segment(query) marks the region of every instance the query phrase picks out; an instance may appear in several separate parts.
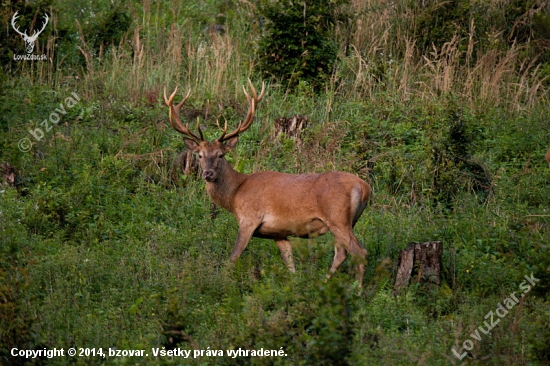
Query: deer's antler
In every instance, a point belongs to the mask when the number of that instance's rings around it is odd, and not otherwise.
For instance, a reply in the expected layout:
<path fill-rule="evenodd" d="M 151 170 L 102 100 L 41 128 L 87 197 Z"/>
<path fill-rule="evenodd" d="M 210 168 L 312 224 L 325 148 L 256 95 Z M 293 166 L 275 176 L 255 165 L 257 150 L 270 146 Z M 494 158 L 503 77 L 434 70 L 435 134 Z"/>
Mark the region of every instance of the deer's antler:
<path fill-rule="evenodd" d="M 261 101 L 264 95 L 265 91 L 265 82 L 262 82 L 262 87 L 259 97 L 250 79 L 248 81 L 251 91 L 252 97 L 248 94 L 246 90 L 243 85 L 243 90 L 247 98 L 248 103 L 249 107 L 247 114 L 244 120 L 239 122 L 239 124 L 235 130 L 228 134 L 226 134 L 228 125 L 226 120 L 225 124 L 224 131 L 217 141 L 222 142 L 234 137 L 247 130 L 251 125 L 254 119 L 257 104 Z"/>
<path fill-rule="evenodd" d="M 182 101 L 174 107 L 173 102 L 178 88 L 176 88 L 169 98 L 167 98 L 166 89 L 164 89 L 164 99 L 166 104 L 169 108 L 169 116 L 170 122 L 173 128 L 177 131 L 185 135 L 196 142 L 199 143 L 204 140 L 202 132 L 200 128 L 199 120 L 197 123 L 197 128 L 200 136 L 195 135 L 189 130 L 188 125 L 184 126 L 179 117 L 179 113 L 180 109 L 189 97 L 192 90 L 190 90 Z"/>

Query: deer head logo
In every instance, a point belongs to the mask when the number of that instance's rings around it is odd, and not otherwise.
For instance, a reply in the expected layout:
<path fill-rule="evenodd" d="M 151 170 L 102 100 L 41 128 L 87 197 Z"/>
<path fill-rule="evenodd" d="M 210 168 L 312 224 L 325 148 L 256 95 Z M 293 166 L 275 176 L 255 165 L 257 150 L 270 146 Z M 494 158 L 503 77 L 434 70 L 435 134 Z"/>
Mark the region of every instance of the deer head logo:
<path fill-rule="evenodd" d="M 35 30 L 32 35 L 33 36 L 28 36 L 26 30 L 23 34 L 15 24 L 18 17 L 18 11 L 13 15 L 11 23 L 13 28 L 16 32 L 22 36 L 25 43 L 25 47 L 28 54 L 32 53 L 34 49 L 35 43 L 38 37 L 43 31 L 48 23 L 49 19 L 48 15 L 44 13 L 44 23 L 41 30 L 37 31 Z"/>

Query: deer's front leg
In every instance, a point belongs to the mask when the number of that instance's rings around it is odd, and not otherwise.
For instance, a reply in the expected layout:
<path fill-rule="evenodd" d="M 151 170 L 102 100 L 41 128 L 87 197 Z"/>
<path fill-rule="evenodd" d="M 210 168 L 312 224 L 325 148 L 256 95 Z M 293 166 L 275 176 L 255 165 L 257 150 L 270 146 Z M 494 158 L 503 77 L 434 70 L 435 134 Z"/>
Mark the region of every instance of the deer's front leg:
<path fill-rule="evenodd" d="M 241 255 L 245 249 L 253 235 L 254 232 L 258 225 L 253 224 L 249 223 L 241 223 L 239 227 L 237 239 L 231 254 L 230 259 L 234 263 Z"/>

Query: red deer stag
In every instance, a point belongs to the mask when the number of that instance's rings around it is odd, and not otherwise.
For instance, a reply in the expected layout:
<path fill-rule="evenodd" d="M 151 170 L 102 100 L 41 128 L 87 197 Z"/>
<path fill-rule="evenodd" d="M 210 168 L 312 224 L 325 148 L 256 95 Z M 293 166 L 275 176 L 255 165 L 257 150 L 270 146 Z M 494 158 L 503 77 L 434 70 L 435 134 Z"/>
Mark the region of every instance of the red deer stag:
<path fill-rule="evenodd" d="M 330 172 L 319 174 L 302 174 L 296 175 L 270 171 L 263 171 L 250 174 L 238 173 L 224 158 L 225 154 L 236 146 L 239 135 L 248 129 L 252 124 L 257 106 L 264 96 L 265 87 L 263 83 L 259 97 L 249 79 L 252 97 L 243 89 L 249 105 L 246 117 L 233 132 L 227 134 L 227 121 L 221 137 L 214 141 L 205 141 L 198 124 L 198 136 L 190 131 L 188 125 L 184 126 L 179 117 L 179 110 L 190 95 L 190 90 L 183 101 L 174 106 L 173 102 L 177 88 L 168 99 L 164 91 L 165 104 L 169 107 L 170 122 L 174 129 L 185 136 L 184 141 L 189 149 L 198 154 L 203 178 L 206 182 L 207 191 L 212 201 L 231 212 L 237 220 L 239 226 L 237 239 L 230 257 L 231 262 L 235 262 L 242 254 L 252 237 L 273 239 L 279 248 L 287 268 L 294 273 L 295 268 L 289 236 L 304 238 L 316 237 L 330 231 L 335 235 L 335 254 L 328 278 L 332 275 L 345 260 L 348 252 L 358 259 L 357 278 L 360 287 L 362 282 L 367 251 L 355 236 L 352 230 L 366 206 L 370 191 L 370 187 L 366 182 L 351 174 L 343 172 Z"/>

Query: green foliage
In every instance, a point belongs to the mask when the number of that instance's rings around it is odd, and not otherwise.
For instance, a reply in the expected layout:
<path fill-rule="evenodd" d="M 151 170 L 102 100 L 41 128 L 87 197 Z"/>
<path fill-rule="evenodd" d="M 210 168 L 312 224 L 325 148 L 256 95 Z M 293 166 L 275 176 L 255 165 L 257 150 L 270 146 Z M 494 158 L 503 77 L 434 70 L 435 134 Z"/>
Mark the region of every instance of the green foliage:
<path fill-rule="evenodd" d="M 442 1 L 435 0 L 421 3 L 414 2 L 413 8 L 417 13 L 417 21 L 414 25 L 414 34 L 420 49 L 425 53 L 429 53 L 434 45 L 439 49 L 445 42 L 449 42 L 455 35 L 462 39 L 467 39 L 469 22 L 471 14 L 470 1 L 464 0 Z"/>
<path fill-rule="evenodd" d="M 411 2 L 409 6 L 415 15 L 415 20 L 411 25 L 411 30 L 422 54 L 428 54 L 433 51 L 434 46 L 439 49 L 446 43 L 457 37 L 459 41 L 459 49 L 465 53 L 473 52 L 470 56 L 475 60 L 488 49 L 505 49 L 506 45 L 521 44 L 526 46 L 526 52 L 532 57 L 542 57 L 539 61 L 546 63 L 549 55 L 548 41 L 550 34 L 550 14 L 548 8 L 543 1 L 517 0 L 507 2 L 501 7 L 495 7 L 486 2 L 473 2 L 466 0 Z M 477 47 L 469 49 L 469 42 L 475 42 Z"/>
<path fill-rule="evenodd" d="M 36 337 L 36 330 L 34 326 L 37 318 L 28 305 L 37 300 L 37 292 L 31 291 L 33 279 L 30 273 L 33 263 L 33 257 L 29 242 L 29 236 L 25 228 L 20 222 L 23 216 L 21 206 L 15 190 L 10 190 L 2 193 L 2 203 L 0 210 L 0 237 L 2 237 L 2 244 L 0 248 L 0 255 L 2 259 L 0 263 L 0 361 L 4 363 L 23 364 L 22 360 L 11 360 L 11 349 L 15 347 L 33 349 L 40 347 L 40 342 Z"/>
<path fill-rule="evenodd" d="M 266 19 L 265 28 L 258 45 L 261 72 L 268 77 L 274 77 L 292 86 L 296 86 L 300 81 L 310 83 L 317 88 L 330 76 L 337 54 L 337 49 L 331 36 L 335 21 L 334 16 L 336 10 L 343 2 L 328 2 L 320 0 L 309 0 L 302 2 L 287 1 L 266 1 L 262 3 L 261 12 Z"/>
<path fill-rule="evenodd" d="M 100 52 L 110 52 L 112 46 L 118 46 L 127 34 L 132 24 L 132 20 L 127 9 L 123 6 L 121 2 L 106 2 L 100 1 L 87 4 L 80 4 L 76 3 L 68 4 L 63 4 L 60 8 L 60 12 L 65 12 L 70 13 L 79 12 L 84 16 L 76 23 L 73 18 L 67 19 L 64 14 L 60 14 L 61 19 L 61 23 L 58 30 L 60 37 L 57 57 L 59 61 L 64 58 L 68 59 L 70 63 L 77 62 L 85 66 L 85 60 L 81 50 L 77 48 L 83 38 L 85 43 L 84 50 L 95 57 L 100 58 Z"/>
<path fill-rule="evenodd" d="M 346 284 L 349 279 L 336 278 L 324 285 L 319 281 L 296 283 L 303 291 L 298 291 L 289 286 L 279 287 L 272 279 L 266 279 L 253 288 L 252 296 L 246 297 L 242 313 L 258 315 L 247 320 L 245 332 L 235 339 L 231 340 L 231 344 L 248 349 L 278 349 L 282 346 L 288 355 L 289 363 L 298 364 L 348 365 L 354 335 L 355 321 L 354 315 L 360 300 L 351 288 Z"/>
<path fill-rule="evenodd" d="M 399 27 L 413 16 L 400 7 L 379 11 L 386 3 L 374 4 L 345 25 L 355 33 L 343 36 L 340 6 L 357 7 L 361 3 L 301 2 L 276 13 L 277 3 L 265 3 L 266 35 L 277 30 L 281 36 L 259 40 L 262 48 L 271 43 L 285 62 L 261 61 L 252 46 L 257 38 L 254 6 L 245 2 L 184 2 L 128 3 L 62 1 L 51 3 L 58 17 L 56 56 L 64 63 L 21 64 L 0 75 L 0 160 L 16 167 L 18 187 L 7 187 L 0 178 L 0 364 L 26 363 L 10 356 L 10 348 L 29 349 L 81 347 L 149 350 L 154 347 L 223 350 L 284 349 L 285 357 L 203 357 L 193 360 L 146 357 L 109 359 L 89 358 L 48 360 L 53 364 L 224 364 L 293 365 L 448 364 L 452 347 L 468 338 L 496 305 L 512 293 L 529 273 L 540 280 L 523 301 L 478 343 L 465 361 L 473 364 L 548 364 L 548 298 L 550 279 L 550 172 L 543 158 L 550 136 L 546 90 L 538 72 L 514 74 L 508 79 L 490 79 L 488 89 L 505 85 L 498 104 L 488 104 L 481 92 L 466 94 L 429 87 L 429 78 L 443 79 L 438 67 L 460 73 L 466 61 L 463 52 L 457 65 L 420 64 L 413 54 L 407 61 L 400 57 Z M 161 95 L 163 87 L 184 86 L 194 90 L 187 106 L 210 116 L 203 124 L 208 137 L 219 134 L 215 118 L 235 126 L 247 110 L 239 87 L 260 63 L 295 89 L 270 84 L 251 128 L 227 159 L 240 171 L 276 170 L 289 173 L 340 170 L 358 174 L 373 186 L 373 200 L 353 230 L 369 252 L 362 292 L 358 293 L 348 260 L 331 280 L 324 282 L 334 256 L 330 233 L 314 240 L 292 239 L 297 274 L 289 274 L 273 241 L 254 238 L 235 265 L 228 260 L 239 226 L 232 215 L 222 210 L 213 219 L 203 181 L 182 174 L 174 165 L 178 153 L 185 148 L 181 136 L 170 128 Z M 507 15 L 511 20 L 533 15 L 533 28 L 513 28 L 533 35 L 542 46 L 547 14 L 534 3 L 511 2 L 498 14 L 490 3 L 451 2 L 424 2 L 430 10 L 417 14 L 424 25 L 413 38 L 426 50 L 456 33 L 467 38 L 470 18 L 475 20 L 475 51 L 487 57 L 484 48 L 506 51 L 510 46 L 497 36 L 490 41 L 483 33 Z M 398 253 L 411 241 L 443 240 L 443 286 L 434 292 L 416 285 L 395 296 L 392 287 Z M 300 140 L 270 136 L 273 118 L 307 113 L 309 123 Z M 82 100 L 36 142 L 30 134 L 75 90 Z M 80 67 L 83 44 L 73 16 L 78 10 L 85 38 L 93 52 L 114 42 L 112 58 L 95 58 L 91 69 Z M 379 23 L 358 25 L 363 16 L 374 12 L 385 27 L 371 55 L 358 42 Z M 124 42 L 132 27 L 137 27 L 144 50 L 143 60 L 133 56 L 134 43 Z M 225 19 L 228 31 L 224 36 L 206 34 L 203 29 L 216 18 Z M 339 57 L 338 67 L 355 66 L 327 81 L 337 49 L 351 51 Z M 30 152 L 21 152 L 17 143 L 24 137 L 34 142 Z M 23 2 L 4 7 L 8 19 Z M 525 95 L 512 92 L 526 84 L 533 93 Z M 513 55 L 530 58 L 528 51 Z"/>

